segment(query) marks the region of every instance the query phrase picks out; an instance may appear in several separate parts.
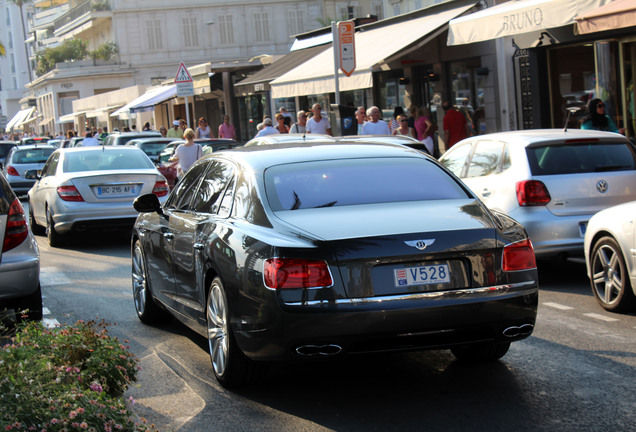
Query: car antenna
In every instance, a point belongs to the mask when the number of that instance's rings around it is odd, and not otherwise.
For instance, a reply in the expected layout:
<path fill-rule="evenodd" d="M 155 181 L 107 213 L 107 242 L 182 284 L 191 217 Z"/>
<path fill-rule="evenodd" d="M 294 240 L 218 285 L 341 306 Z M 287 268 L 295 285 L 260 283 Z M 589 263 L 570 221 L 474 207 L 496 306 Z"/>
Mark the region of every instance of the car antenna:
<path fill-rule="evenodd" d="M 567 132 L 567 129 L 569 121 L 571 114 L 572 114 L 580 110 L 580 107 L 568 107 L 570 108 L 566 108 L 568 112 L 568 113 L 563 132 Z"/>

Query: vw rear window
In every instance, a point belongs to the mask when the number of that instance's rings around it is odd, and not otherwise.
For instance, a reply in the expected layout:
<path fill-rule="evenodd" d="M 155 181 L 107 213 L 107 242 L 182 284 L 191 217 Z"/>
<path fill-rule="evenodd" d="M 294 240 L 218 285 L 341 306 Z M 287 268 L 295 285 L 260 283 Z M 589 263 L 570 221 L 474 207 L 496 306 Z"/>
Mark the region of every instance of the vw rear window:
<path fill-rule="evenodd" d="M 269 168 L 265 173 L 265 182 L 268 200 L 273 211 L 394 202 L 454 199 L 464 199 L 469 197 L 468 193 L 449 175 L 434 163 L 423 158 L 367 158 L 309 162 L 280 165 Z"/>
<path fill-rule="evenodd" d="M 636 170 L 636 162 L 634 155 L 627 143 L 578 143 L 529 147 L 526 150 L 532 174 L 536 176 L 585 173 Z"/>

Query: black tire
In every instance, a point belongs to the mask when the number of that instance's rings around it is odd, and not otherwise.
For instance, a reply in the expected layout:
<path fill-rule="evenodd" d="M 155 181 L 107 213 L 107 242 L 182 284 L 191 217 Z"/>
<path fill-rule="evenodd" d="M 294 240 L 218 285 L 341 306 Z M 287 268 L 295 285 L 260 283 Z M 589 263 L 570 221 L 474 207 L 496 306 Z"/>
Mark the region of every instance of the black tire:
<path fill-rule="evenodd" d="M 488 343 L 481 343 L 459 346 L 451 348 L 451 351 L 456 358 L 461 361 L 472 362 L 476 363 L 481 362 L 485 362 L 496 361 L 505 355 L 508 351 L 510 346 L 510 342 L 492 342 Z"/>
<path fill-rule="evenodd" d="M 206 308 L 206 316 L 208 331 L 208 347 L 214 373 L 217 380 L 224 388 L 231 388 L 247 384 L 255 380 L 258 372 L 257 365 L 243 354 L 236 344 L 230 324 L 230 308 L 227 295 L 220 278 L 216 277 L 211 283 L 208 294 Z"/>
<path fill-rule="evenodd" d="M 18 322 L 25 321 L 41 321 L 43 317 L 43 310 L 41 288 L 39 284 L 37 290 L 33 293 L 16 300 L 15 307 L 16 318 Z"/>
<path fill-rule="evenodd" d="M 47 221 L 46 232 L 49 246 L 54 247 L 60 247 L 64 245 L 65 241 L 64 237 L 55 230 L 54 225 L 53 217 L 50 211 L 47 206 L 46 213 Z"/>
<path fill-rule="evenodd" d="M 146 324 L 151 324 L 168 319 L 169 317 L 168 313 L 157 304 L 152 296 L 152 292 L 146 269 L 146 260 L 140 240 L 136 240 L 133 247 L 132 260 L 132 285 L 133 297 L 136 313 L 140 321 Z"/>
<path fill-rule="evenodd" d="M 41 236 L 45 234 L 46 230 L 45 228 L 38 224 L 37 223 L 34 218 L 32 206 L 30 202 L 29 203 L 29 223 L 32 233 L 35 235 Z"/>
<path fill-rule="evenodd" d="M 633 309 L 636 305 L 636 299 L 631 284 L 626 264 L 620 247 L 616 241 L 611 237 L 602 237 L 594 246 L 589 261 L 592 276 L 590 282 L 594 296 L 599 304 L 605 309 L 612 312 L 623 312 Z"/>

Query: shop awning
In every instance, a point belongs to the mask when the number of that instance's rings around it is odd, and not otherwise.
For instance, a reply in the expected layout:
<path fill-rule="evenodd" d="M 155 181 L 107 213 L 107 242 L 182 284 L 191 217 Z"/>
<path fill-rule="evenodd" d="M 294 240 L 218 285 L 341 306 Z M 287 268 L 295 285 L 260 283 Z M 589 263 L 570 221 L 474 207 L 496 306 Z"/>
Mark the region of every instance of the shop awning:
<path fill-rule="evenodd" d="M 622 28 L 636 26 L 636 0 L 615 0 L 601 7 L 590 11 L 580 16 L 576 17 L 577 29 L 577 34 L 585 34 Z"/>
<path fill-rule="evenodd" d="M 379 69 L 391 60 L 397 54 L 403 55 L 426 44 L 445 30 L 450 20 L 473 8 L 473 4 L 379 27 L 373 24 L 360 27 L 355 36 L 356 64 L 356 69 L 350 77 L 339 74 L 339 91 L 345 91 L 368 88 L 373 86 L 372 72 Z M 284 74 L 270 83 L 273 98 L 289 97 L 312 94 L 330 93 L 335 91 L 333 47 L 329 48 L 297 67 Z"/>
<path fill-rule="evenodd" d="M 176 97 L 176 85 L 174 84 L 168 86 L 154 87 L 150 89 L 145 93 L 117 110 L 109 115 L 112 117 L 126 118 L 131 113 L 147 111 L 152 111 L 156 105 L 172 98 Z"/>
<path fill-rule="evenodd" d="M 86 115 L 86 111 L 77 111 L 79 112 L 74 112 L 69 114 L 63 115 L 58 118 L 58 123 L 70 123 L 74 122 L 76 116 Z"/>
<path fill-rule="evenodd" d="M 33 106 L 32 108 L 30 108 L 28 113 L 25 117 L 25 118 L 15 124 L 16 127 L 19 127 L 37 120 L 37 118 L 34 113 L 35 109 Z"/>
<path fill-rule="evenodd" d="M 610 0 L 513 0 L 461 17 L 453 19 L 450 23 L 447 45 L 458 45 L 484 41 L 506 36 L 511 36 L 573 24 L 576 17 L 586 12 L 607 4 Z"/>
<path fill-rule="evenodd" d="M 99 117 L 99 116 L 104 114 L 108 114 L 112 111 L 122 107 L 124 105 L 120 104 L 116 104 L 118 105 L 111 105 L 106 107 L 93 110 L 86 113 L 86 117 L 89 118 L 94 118 Z"/>
<path fill-rule="evenodd" d="M 236 93 L 249 93 L 257 91 L 264 91 L 269 90 L 269 83 L 282 75 L 307 61 L 327 49 L 330 45 L 321 45 L 292 52 L 234 85 Z M 257 84 L 263 84 L 260 88 Z"/>
<path fill-rule="evenodd" d="M 36 107 L 32 107 L 18 111 L 14 116 L 7 124 L 4 129 L 8 131 L 15 127 L 18 127 L 25 123 L 27 123 L 32 115 Z"/>

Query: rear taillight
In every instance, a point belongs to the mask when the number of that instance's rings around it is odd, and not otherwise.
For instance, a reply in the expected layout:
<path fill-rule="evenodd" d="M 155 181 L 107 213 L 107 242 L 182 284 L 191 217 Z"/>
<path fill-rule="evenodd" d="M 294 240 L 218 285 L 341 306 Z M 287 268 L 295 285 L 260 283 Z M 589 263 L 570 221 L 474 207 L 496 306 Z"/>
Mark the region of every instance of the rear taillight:
<path fill-rule="evenodd" d="M 536 268 L 536 260 L 531 240 L 527 239 L 509 244 L 504 247 L 502 265 L 503 271 L 514 271 L 532 269 Z"/>
<path fill-rule="evenodd" d="M 23 209 L 18 199 L 16 198 L 11 205 L 9 209 L 3 245 L 3 252 L 10 250 L 21 244 L 28 236 L 28 227 Z"/>
<path fill-rule="evenodd" d="M 65 201 L 84 201 L 83 198 L 75 186 L 69 185 L 71 186 L 61 186 L 57 188 L 57 192 L 61 199 Z"/>
<path fill-rule="evenodd" d="M 547 189 L 543 182 L 535 180 L 530 180 L 526 181 L 521 181 L 516 184 L 516 190 L 518 202 L 520 206 L 545 206 L 550 202 L 551 198 Z"/>
<path fill-rule="evenodd" d="M 281 258 L 273 258 L 265 261 L 264 268 L 264 277 L 265 285 L 270 288 L 277 289 L 313 288 L 331 286 L 333 282 L 327 263 L 320 260 L 291 259 Z"/>
<path fill-rule="evenodd" d="M 17 176 L 19 176 L 19 174 L 17 170 L 12 166 L 8 166 L 7 169 L 7 171 L 8 175 Z"/>
<path fill-rule="evenodd" d="M 159 197 L 161 197 L 167 195 L 169 191 L 169 187 L 166 181 L 157 181 L 153 189 L 153 193 Z"/>

